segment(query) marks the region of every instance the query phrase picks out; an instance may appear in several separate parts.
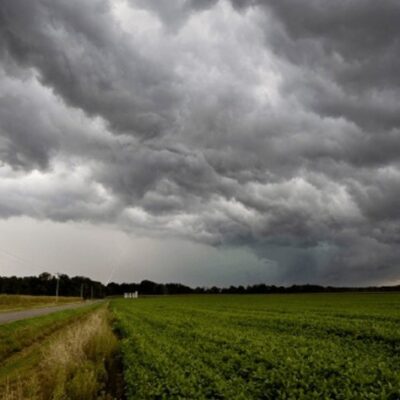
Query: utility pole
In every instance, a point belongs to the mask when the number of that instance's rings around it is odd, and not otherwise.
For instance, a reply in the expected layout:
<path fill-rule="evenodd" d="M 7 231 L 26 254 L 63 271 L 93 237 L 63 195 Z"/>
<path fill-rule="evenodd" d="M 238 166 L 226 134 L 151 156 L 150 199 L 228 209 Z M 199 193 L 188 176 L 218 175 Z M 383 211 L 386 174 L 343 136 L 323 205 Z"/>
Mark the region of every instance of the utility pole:
<path fill-rule="evenodd" d="M 58 302 L 59 294 L 59 284 L 60 274 L 58 273 L 56 273 L 56 302 Z"/>
<path fill-rule="evenodd" d="M 94 291 L 93 290 L 93 286 L 91 286 L 91 300 L 93 300 Z"/>
<path fill-rule="evenodd" d="M 80 295 L 82 301 L 83 299 L 83 293 L 84 285 L 82 282 L 81 286 Z"/>

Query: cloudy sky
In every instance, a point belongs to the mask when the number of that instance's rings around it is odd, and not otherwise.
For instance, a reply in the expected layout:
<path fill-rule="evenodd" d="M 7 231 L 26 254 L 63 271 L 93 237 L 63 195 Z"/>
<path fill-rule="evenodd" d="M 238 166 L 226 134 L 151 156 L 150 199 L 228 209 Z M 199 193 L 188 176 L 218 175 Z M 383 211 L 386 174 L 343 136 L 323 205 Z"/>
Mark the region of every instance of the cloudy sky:
<path fill-rule="evenodd" d="M 192 285 L 270 283 L 287 284 L 304 282 L 341 285 L 389 284 L 400 283 L 400 2 L 396 0 L 128 0 L 0 0 L 0 275 L 38 274 L 44 270 L 86 275 L 104 281 L 136 281 L 146 278 L 158 281 L 179 281 Z"/>

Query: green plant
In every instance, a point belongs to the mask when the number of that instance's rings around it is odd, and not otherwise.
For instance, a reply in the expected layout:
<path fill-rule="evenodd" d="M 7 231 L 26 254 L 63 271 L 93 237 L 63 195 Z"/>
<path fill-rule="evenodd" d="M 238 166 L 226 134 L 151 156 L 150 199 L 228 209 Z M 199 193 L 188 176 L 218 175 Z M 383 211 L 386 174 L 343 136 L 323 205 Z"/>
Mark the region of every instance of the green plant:
<path fill-rule="evenodd" d="M 117 319 L 117 328 L 123 337 L 121 345 L 128 399 L 359 399 L 394 399 L 400 397 L 400 333 L 397 326 L 400 321 L 400 294 L 316 294 L 311 295 L 217 296 L 194 296 L 158 297 L 135 300 L 113 300 L 112 307 Z"/>

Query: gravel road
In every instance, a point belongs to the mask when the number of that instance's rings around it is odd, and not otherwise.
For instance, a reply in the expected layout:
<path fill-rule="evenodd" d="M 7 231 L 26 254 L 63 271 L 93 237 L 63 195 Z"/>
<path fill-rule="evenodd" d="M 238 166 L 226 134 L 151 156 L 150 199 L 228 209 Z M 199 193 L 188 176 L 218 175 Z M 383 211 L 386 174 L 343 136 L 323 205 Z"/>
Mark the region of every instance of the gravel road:
<path fill-rule="evenodd" d="M 19 311 L 7 312 L 0 312 L 0 324 L 3 324 L 15 321 L 44 315 L 59 311 L 70 309 L 83 307 L 97 302 L 98 301 L 87 301 L 83 303 L 78 303 L 66 304 L 58 306 L 43 307 L 39 308 L 23 310 Z"/>

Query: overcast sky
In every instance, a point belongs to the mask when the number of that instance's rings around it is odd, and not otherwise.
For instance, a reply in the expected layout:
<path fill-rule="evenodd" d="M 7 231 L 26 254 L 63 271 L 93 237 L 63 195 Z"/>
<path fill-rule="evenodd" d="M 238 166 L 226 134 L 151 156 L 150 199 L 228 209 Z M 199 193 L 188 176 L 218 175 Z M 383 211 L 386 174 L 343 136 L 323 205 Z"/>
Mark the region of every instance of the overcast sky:
<path fill-rule="evenodd" d="M 263 282 L 280 284 L 309 283 L 344 285 L 390 284 L 400 283 L 400 2 L 396 0 L 71 0 L 0 0 L 0 275 L 38 274 L 44 270 L 85 275 L 104 281 L 137 281 L 147 278 L 158 281 L 179 281 L 192 285 L 225 285 Z"/>

